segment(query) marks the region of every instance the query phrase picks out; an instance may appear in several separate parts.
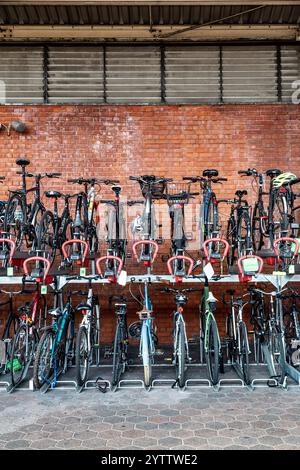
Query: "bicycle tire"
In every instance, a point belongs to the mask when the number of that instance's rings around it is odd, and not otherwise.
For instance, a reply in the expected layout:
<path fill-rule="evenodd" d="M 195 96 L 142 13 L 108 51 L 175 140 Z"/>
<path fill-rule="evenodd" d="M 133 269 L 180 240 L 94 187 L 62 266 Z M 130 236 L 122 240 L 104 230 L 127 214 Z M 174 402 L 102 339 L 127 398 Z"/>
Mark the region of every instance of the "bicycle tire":
<path fill-rule="evenodd" d="M 216 237 L 218 234 L 218 220 L 219 220 L 217 204 L 213 202 L 213 197 L 210 197 L 207 204 L 207 216 L 204 225 L 204 229 L 205 233 L 204 235 L 205 239 Z"/>
<path fill-rule="evenodd" d="M 178 338 L 178 342 L 177 346 L 178 350 L 177 354 L 177 358 L 175 358 L 176 369 L 176 373 L 178 384 L 180 388 L 183 388 L 185 384 L 185 355 L 186 357 L 185 348 L 185 338 L 184 331 L 182 323 L 179 324 Z"/>
<path fill-rule="evenodd" d="M 235 256 L 236 245 L 235 232 L 235 227 L 234 222 L 232 218 L 231 217 L 228 221 L 226 235 L 226 240 L 227 240 L 229 244 L 229 248 L 227 256 L 227 260 L 228 266 L 232 266 L 234 264 Z"/>
<path fill-rule="evenodd" d="M 255 204 L 252 216 L 251 226 L 252 236 L 252 240 L 253 248 L 255 252 L 259 251 L 263 247 L 264 241 L 264 235 L 267 231 L 265 225 L 265 220 L 258 204 Z M 264 227 L 261 225 L 264 224 Z"/>
<path fill-rule="evenodd" d="M 252 254 L 252 245 L 251 222 L 249 213 L 244 210 L 241 214 L 238 222 L 237 235 L 237 252 L 239 257 Z M 245 235 L 242 234 L 243 227 L 245 230 Z M 244 226 L 243 224 L 244 221 Z"/>
<path fill-rule="evenodd" d="M 247 336 L 248 338 L 246 325 L 244 322 L 240 322 L 239 326 L 239 330 L 240 352 L 240 363 L 243 374 L 244 382 L 249 386 L 251 381 L 250 376 L 249 354 Z"/>
<path fill-rule="evenodd" d="M 37 247 L 40 253 L 44 256 L 48 258 L 52 264 L 55 258 L 57 244 L 57 240 L 55 238 L 55 228 L 54 217 L 52 212 L 47 210 L 43 214 L 38 228 L 37 235 Z M 52 227 L 52 237 L 51 232 L 48 233 L 50 225 Z"/>
<path fill-rule="evenodd" d="M 121 375 L 122 371 L 122 334 L 119 322 L 117 324 L 114 341 L 113 352 L 113 373 L 112 384 L 113 386 L 117 386 L 120 380 Z"/>
<path fill-rule="evenodd" d="M 151 383 L 152 375 L 152 364 L 151 359 L 150 348 L 148 332 L 148 327 L 143 323 L 141 334 L 142 346 L 142 351 L 141 349 L 143 363 L 144 373 L 144 381 L 145 387 L 150 387 Z"/>
<path fill-rule="evenodd" d="M 55 334 L 51 327 L 44 330 L 37 347 L 33 369 L 33 380 L 35 389 L 40 389 L 50 378 L 53 373 L 53 364 L 52 353 L 53 343 L 55 339 Z"/>
<path fill-rule="evenodd" d="M 206 359 L 208 375 L 212 385 L 217 385 L 219 378 L 219 340 L 217 326 L 215 320 L 210 319 L 207 331 L 208 337 L 208 341 L 207 345 L 208 345 L 206 353 Z"/>
<path fill-rule="evenodd" d="M 76 374 L 76 378 L 77 386 L 82 387 L 85 383 L 88 377 L 89 363 L 88 339 L 87 329 L 83 324 L 79 329 L 76 340 L 75 359 Z M 81 364 L 83 359 L 83 365 Z"/>
<path fill-rule="evenodd" d="M 270 336 L 269 344 L 270 350 L 272 356 L 276 372 L 276 376 L 280 385 L 284 384 L 285 376 L 285 350 L 281 333 L 279 328 L 277 325 L 273 325 L 271 329 Z"/>
<path fill-rule="evenodd" d="M 27 364 L 26 359 L 26 347 L 27 329 L 25 325 L 21 325 L 17 331 L 13 341 L 10 357 L 10 370 L 11 382 L 12 386 L 17 386 L 23 381 L 26 368 Z M 32 358 L 30 350 L 29 360 Z M 29 334 L 28 339 L 29 341 Z"/>
<path fill-rule="evenodd" d="M 273 196 L 271 214 L 269 214 L 269 231 L 270 243 L 272 247 L 274 241 L 278 238 L 282 237 L 287 236 L 288 230 L 289 219 L 288 210 L 288 206 L 286 197 L 283 193 L 276 191 Z M 279 213 L 279 220 L 274 221 L 276 208 Z"/>
<path fill-rule="evenodd" d="M 7 235 L 11 236 L 14 240 L 17 248 L 19 250 L 22 244 L 23 240 L 23 223 L 26 219 L 26 209 L 23 198 L 17 194 L 13 194 L 9 199 L 6 208 L 4 218 L 4 231 Z M 16 218 L 16 211 L 18 207 L 19 218 Z"/>

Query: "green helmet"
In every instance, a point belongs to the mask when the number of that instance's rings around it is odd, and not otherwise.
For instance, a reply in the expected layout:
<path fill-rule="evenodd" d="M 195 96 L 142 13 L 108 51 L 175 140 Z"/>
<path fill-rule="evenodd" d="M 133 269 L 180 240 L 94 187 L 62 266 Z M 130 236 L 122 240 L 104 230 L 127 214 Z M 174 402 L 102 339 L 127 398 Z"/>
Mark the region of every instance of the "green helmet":
<path fill-rule="evenodd" d="M 290 172 L 286 172 L 279 175 L 275 178 L 273 180 L 272 184 L 273 188 L 277 189 L 289 183 L 298 177 L 294 174 Z"/>

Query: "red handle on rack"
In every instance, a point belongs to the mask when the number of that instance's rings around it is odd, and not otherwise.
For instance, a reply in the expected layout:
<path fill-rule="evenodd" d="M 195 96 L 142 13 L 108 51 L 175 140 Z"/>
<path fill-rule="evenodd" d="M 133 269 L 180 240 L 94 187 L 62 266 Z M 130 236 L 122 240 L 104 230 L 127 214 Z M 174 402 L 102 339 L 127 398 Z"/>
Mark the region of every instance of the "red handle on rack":
<path fill-rule="evenodd" d="M 45 269 L 43 278 L 44 280 L 45 281 L 49 273 L 51 266 L 51 264 L 49 260 L 43 257 L 37 256 L 32 256 L 34 257 L 27 258 L 23 263 L 23 268 L 26 275 L 27 276 L 29 276 L 28 266 L 27 268 L 28 263 L 35 261 L 40 261 L 46 264 L 46 268 Z"/>
<path fill-rule="evenodd" d="M 9 263 L 11 266 L 11 262 L 13 257 L 16 250 L 16 245 L 14 241 L 10 239 L 6 238 L 1 238 L 0 241 L 0 243 L 7 243 L 11 245 L 11 247 L 9 257 Z"/>
<path fill-rule="evenodd" d="M 174 274 L 171 265 L 173 261 L 178 260 L 184 260 L 188 262 L 189 262 L 190 265 L 188 269 L 187 275 L 190 275 L 192 271 L 194 263 L 194 262 L 190 257 L 182 255 L 177 255 L 179 256 L 174 256 L 170 258 L 167 262 L 167 267 L 170 275 L 172 275 Z"/>
<path fill-rule="evenodd" d="M 96 268 L 99 275 L 102 275 L 101 267 L 100 264 L 102 261 L 112 259 L 110 260 L 115 260 L 119 263 L 118 265 L 117 274 L 118 276 L 121 272 L 123 266 L 123 262 L 122 259 L 116 256 L 110 255 L 106 255 L 108 256 L 103 256 L 97 259 L 96 264 Z"/>
<path fill-rule="evenodd" d="M 259 267 L 257 272 L 258 274 L 262 271 L 264 262 L 262 258 L 258 256 L 254 255 L 247 255 L 239 258 L 237 264 L 238 264 L 238 268 L 240 275 L 244 276 L 244 269 L 243 271 L 242 261 L 245 259 L 249 259 L 253 258 L 257 259 L 259 263 Z"/>
<path fill-rule="evenodd" d="M 229 244 L 225 239 L 217 238 L 212 238 L 205 240 L 202 245 L 202 248 L 204 253 L 204 257 L 208 259 L 209 262 L 209 257 L 207 247 L 208 244 L 211 243 L 215 242 L 224 244 L 225 246 L 224 253 L 222 258 L 222 262 L 224 260 L 228 253 L 229 249 Z"/>
<path fill-rule="evenodd" d="M 282 237 L 280 238 L 279 238 L 273 242 L 273 246 L 275 253 L 278 258 L 280 257 L 280 254 L 277 248 L 277 246 L 280 242 L 284 241 L 294 243 L 295 245 L 294 255 L 295 257 L 298 253 L 299 249 L 299 244 L 298 240 L 290 237 Z"/>
<path fill-rule="evenodd" d="M 146 244 L 154 246 L 155 250 L 152 257 L 152 263 L 153 263 L 158 253 L 159 248 L 157 243 L 155 241 L 151 240 L 141 240 L 136 242 L 135 242 L 132 247 L 133 253 L 136 259 L 138 260 L 138 256 L 136 248 L 141 245 L 146 245 Z"/>
<path fill-rule="evenodd" d="M 84 246 L 83 261 L 85 260 L 88 254 L 89 248 L 89 246 L 87 242 L 83 240 L 77 239 L 73 239 L 71 240 L 65 241 L 62 246 L 62 251 L 64 258 L 68 258 L 68 254 L 66 248 L 66 246 L 76 243 L 77 244 L 81 244 Z"/>

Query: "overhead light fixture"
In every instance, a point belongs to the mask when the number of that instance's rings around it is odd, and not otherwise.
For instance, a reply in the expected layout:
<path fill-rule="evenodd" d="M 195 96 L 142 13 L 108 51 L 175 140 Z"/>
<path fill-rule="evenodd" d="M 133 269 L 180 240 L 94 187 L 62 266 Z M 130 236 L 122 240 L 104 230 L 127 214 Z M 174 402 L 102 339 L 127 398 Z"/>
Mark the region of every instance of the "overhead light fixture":
<path fill-rule="evenodd" d="M 25 132 L 26 128 L 26 126 L 22 121 L 12 120 L 9 125 L 6 125 L 2 123 L 0 123 L 0 130 L 5 129 L 7 130 L 7 135 L 10 135 L 10 131 L 13 130 L 19 133 L 21 133 Z"/>

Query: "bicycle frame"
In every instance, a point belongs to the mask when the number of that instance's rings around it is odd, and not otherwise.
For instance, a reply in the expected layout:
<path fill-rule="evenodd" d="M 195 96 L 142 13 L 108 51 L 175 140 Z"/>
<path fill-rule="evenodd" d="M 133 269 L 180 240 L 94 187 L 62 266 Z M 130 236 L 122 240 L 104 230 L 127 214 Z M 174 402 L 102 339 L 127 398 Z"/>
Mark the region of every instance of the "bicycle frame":
<path fill-rule="evenodd" d="M 149 297 L 148 290 L 148 285 L 147 280 L 144 284 L 144 309 L 148 312 L 147 317 L 142 319 L 141 337 L 140 340 L 139 354 L 143 359 L 143 364 L 146 365 L 150 362 L 153 365 L 154 359 L 155 347 L 153 337 L 153 318 L 151 315 L 152 309 L 152 305 Z M 144 345 L 146 341 L 149 346 L 149 356 L 145 356 L 145 350 Z"/>

